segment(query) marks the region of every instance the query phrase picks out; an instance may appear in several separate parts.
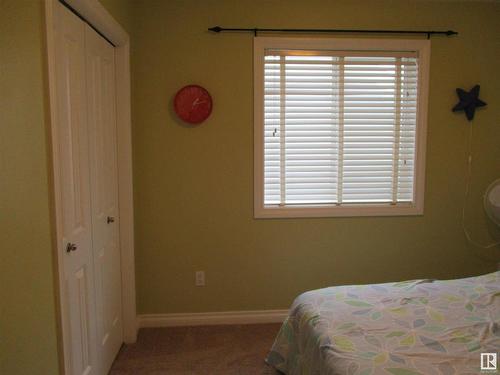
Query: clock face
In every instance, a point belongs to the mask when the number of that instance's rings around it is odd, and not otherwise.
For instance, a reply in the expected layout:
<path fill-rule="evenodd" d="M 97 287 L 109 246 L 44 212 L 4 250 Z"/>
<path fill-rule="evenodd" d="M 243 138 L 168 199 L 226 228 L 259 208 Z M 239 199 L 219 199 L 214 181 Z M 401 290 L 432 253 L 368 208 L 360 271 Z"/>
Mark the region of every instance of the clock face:
<path fill-rule="evenodd" d="M 174 99 L 174 109 L 179 118 L 188 123 L 193 124 L 199 124 L 210 116 L 212 109 L 212 99 L 207 90 L 200 86 L 194 85 L 189 85 L 180 89 L 177 93 Z"/>

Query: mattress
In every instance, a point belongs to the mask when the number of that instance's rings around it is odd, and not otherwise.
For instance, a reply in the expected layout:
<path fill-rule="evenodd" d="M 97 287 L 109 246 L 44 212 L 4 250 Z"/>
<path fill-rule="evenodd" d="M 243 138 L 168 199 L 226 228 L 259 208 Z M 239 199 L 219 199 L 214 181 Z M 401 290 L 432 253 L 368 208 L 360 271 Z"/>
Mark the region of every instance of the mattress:
<path fill-rule="evenodd" d="M 306 292 L 296 298 L 266 360 L 268 364 L 287 375 L 342 374 L 364 375 L 381 374 L 406 375 L 423 375 L 480 374 L 481 353 L 498 353 L 500 349 L 500 271 L 480 276 L 454 280 L 416 280 L 393 283 L 333 287 Z"/>

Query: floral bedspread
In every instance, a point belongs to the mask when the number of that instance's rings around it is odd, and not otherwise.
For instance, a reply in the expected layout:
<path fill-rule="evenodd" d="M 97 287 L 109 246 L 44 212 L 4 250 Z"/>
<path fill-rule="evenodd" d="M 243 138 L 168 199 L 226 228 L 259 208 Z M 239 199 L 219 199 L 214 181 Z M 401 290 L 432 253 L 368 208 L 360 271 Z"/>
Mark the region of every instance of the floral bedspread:
<path fill-rule="evenodd" d="M 307 292 L 296 298 L 266 360 L 272 366 L 288 375 L 372 374 L 421 375 L 480 374 L 481 353 L 496 353 L 500 352 L 500 271 L 482 276 L 453 280 L 416 280 L 394 283 L 332 287 Z"/>

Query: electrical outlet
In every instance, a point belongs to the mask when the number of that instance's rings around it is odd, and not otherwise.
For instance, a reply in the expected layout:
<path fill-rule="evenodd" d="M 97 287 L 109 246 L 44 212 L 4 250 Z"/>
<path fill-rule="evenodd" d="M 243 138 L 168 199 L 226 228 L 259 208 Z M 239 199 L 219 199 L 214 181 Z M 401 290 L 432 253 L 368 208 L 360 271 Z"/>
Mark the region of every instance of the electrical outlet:
<path fill-rule="evenodd" d="M 205 286 L 205 272 L 203 271 L 196 271 L 195 276 L 195 285 L 198 286 Z"/>

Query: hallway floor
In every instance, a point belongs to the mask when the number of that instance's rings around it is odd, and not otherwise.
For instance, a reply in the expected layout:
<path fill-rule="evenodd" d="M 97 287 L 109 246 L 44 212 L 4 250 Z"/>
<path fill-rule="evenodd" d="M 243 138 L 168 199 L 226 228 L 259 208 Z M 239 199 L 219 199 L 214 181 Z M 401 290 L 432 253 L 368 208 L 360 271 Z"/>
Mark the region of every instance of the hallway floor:
<path fill-rule="evenodd" d="M 139 331 L 137 342 L 131 345 L 124 345 L 119 353 L 109 375 L 179 375 L 206 375 L 210 374 L 225 375 L 275 375 L 280 374 L 268 366 L 264 361 L 281 324 L 255 324 L 253 325 L 233 325 L 157 328 L 144 328 Z"/>

